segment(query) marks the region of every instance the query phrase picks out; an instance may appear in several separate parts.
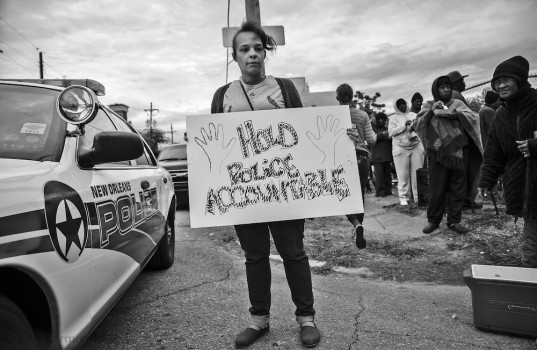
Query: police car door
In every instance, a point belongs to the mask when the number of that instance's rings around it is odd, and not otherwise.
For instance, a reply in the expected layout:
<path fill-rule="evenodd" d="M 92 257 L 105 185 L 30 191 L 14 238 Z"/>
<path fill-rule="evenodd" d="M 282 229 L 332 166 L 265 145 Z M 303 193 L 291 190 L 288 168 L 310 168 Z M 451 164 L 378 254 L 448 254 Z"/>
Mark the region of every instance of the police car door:
<path fill-rule="evenodd" d="M 101 164 L 83 171 L 89 172 L 88 185 L 91 197 L 87 202 L 92 243 L 92 304 L 90 308 L 91 315 L 100 319 L 104 314 L 117 300 L 138 274 L 141 268 L 156 245 L 155 239 L 164 219 L 153 209 L 156 196 L 156 167 L 138 167 L 134 161 L 121 162 Z M 100 109 L 95 119 L 85 127 L 85 141 L 91 145 L 96 134 L 102 131 L 118 130 L 116 126 L 110 118 L 117 118 L 114 114 L 109 115 Z"/>

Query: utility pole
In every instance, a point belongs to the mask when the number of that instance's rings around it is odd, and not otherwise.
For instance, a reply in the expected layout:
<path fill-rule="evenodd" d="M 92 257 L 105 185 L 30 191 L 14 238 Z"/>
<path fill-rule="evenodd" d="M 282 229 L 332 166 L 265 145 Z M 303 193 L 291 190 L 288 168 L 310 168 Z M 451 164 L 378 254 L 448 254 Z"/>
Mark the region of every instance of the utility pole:
<path fill-rule="evenodd" d="M 249 22 L 256 23 L 261 28 L 260 8 L 259 4 L 259 0 L 245 0 L 246 16 L 246 20 Z M 262 68 L 262 74 L 265 75 L 265 66 L 263 61 Z"/>
<path fill-rule="evenodd" d="M 40 75 L 40 79 L 42 79 L 44 78 L 43 69 L 43 56 L 41 50 L 39 53 L 39 65 Z"/>
<path fill-rule="evenodd" d="M 171 142 L 173 145 L 174 141 L 173 138 L 173 134 L 177 132 L 173 130 L 173 125 L 174 124 L 170 123 L 170 131 L 169 131 L 165 133 L 170 133 L 171 135 Z"/>
<path fill-rule="evenodd" d="M 157 109 L 153 109 L 152 104 L 152 102 L 150 102 L 150 108 L 148 109 L 144 109 L 144 111 L 149 112 L 149 117 L 150 137 L 151 141 L 153 141 L 153 129 L 152 127 L 153 121 L 152 114 L 153 116 L 153 111 L 160 111 Z"/>
<path fill-rule="evenodd" d="M 259 1 L 260 0 L 245 0 L 246 14 L 246 21 L 256 23 L 260 26 L 261 26 L 260 10 Z"/>

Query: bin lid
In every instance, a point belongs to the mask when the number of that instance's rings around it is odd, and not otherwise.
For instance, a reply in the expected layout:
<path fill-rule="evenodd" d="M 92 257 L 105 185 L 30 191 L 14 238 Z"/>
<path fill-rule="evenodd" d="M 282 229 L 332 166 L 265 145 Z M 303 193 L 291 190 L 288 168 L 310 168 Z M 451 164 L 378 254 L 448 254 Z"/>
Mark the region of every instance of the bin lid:
<path fill-rule="evenodd" d="M 511 267 L 504 266 L 482 265 L 471 265 L 472 274 L 473 278 L 480 279 L 495 280 L 510 281 L 530 283 L 537 283 L 537 269 L 533 268 Z"/>

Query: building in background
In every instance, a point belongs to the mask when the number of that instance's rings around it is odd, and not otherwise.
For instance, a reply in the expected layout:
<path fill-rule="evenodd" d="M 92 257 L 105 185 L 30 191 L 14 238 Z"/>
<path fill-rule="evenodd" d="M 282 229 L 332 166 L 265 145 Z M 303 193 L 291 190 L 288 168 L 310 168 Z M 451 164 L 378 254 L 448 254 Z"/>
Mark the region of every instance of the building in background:
<path fill-rule="evenodd" d="M 109 108 L 120 116 L 126 121 L 129 121 L 127 120 L 128 108 L 129 108 L 127 105 L 123 104 L 113 104 L 108 106 Z"/>
<path fill-rule="evenodd" d="M 339 105 L 339 103 L 336 98 L 336 91 L 334 90 L 335 91 L 318 92 L 314 92 L 310 93 L 311 105 L 312 107 L 321 106 L 332 106 Z"/>

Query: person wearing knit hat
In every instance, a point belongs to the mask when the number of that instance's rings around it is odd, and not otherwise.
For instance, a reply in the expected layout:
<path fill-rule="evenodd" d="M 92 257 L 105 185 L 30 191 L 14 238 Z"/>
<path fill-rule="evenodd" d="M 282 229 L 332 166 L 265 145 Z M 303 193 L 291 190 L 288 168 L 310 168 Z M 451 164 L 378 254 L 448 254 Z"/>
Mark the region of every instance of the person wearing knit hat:
<path fill-rule="evenodd" d="M 493 76 L 491 83 L 492 87 L 496 92 L 495 83 L 498 78 L 505 77 L 509 77 L 515 79 L 519 85 L 523 85 L 528 80 L 529 72 L 529 62 L 524 57 L 520 56 L 515 56 L 499 64 L 494 71 Z"/>
<path fill-rule="evenodd" d="M 422 95 L 418 92 L 417 92 L 412 96 L 411 101 L 411 105 L 410 112 L 412 112 L 418 114 L 421 109 L 421 107 L 423 103 L 423 99 Z"/>
<path fill-rule="evenodd" d="M 492 122 L 496 109 L 499 107 L 497 103 L 499 98 L 498 94 L 492 90 L 486 91 L 485 100 L 485 104 L 481 108 L 479 112 L 480 123 L 481 133 L 483 146 L 485 149 L 488 138 L 488 134 L 491 122 Z"/>
<path fill-rule="evenodd" d="M 492 87 L 500 96 L 501 105 L 496 112 L 490 126 L 481 172 L 479 186 L 481 190 L 491 190 L 497 182 L 498 177 L 503 173 L 504 194 L 506 213 L 518 217 L 522 217 L 524 221 L 521 260 L 522 267 L 537 268 L 537 90 L 528 83 L 529 63 L 523 56 L 515 56 L 500 63 L 494 71 L 491 83 Z"/>

